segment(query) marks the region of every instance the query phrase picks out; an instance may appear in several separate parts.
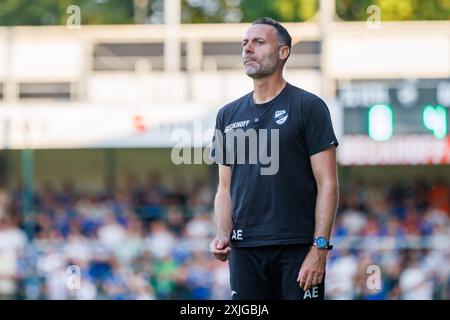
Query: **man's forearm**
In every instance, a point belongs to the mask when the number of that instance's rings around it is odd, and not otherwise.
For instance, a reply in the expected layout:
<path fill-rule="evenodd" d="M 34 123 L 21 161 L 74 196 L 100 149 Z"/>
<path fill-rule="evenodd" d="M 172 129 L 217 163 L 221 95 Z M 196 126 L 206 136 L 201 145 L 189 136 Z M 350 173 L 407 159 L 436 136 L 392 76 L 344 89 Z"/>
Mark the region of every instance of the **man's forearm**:
<path fill-rule="evenodd" d="M 219 190 L 216 194 L 214 204 L 214 215 L 217 227 L 217 236 L 222 237 L 229 239 L 232 229 L 232 225 L 231 202 L 231 197 L 229 191 L 223 191 Z"/>
<path fill-rule="evenodd" d="M 328 239 L 330 238 L 332 228 L 334 221 L 339 195 L 338 184 L 333 182 L 323 183 L 322 185 L 318 185 L 318 191 L 316 203 L 315 220 L 315 230 L 314 237 L 322 236 Z"/>

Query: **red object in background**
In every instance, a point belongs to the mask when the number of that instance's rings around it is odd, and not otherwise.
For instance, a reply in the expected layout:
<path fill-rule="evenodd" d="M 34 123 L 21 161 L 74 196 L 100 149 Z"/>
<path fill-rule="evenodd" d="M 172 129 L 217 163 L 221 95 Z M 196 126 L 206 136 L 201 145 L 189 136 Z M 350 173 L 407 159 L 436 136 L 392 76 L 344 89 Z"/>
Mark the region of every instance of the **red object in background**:
<path fill-rule="evenodd" d="M 432 186 L 428 193 L 428 197 L 429 205 L 432 207 L 440 209 L 444 211 L 449 215 L 450 213 L 450 188 L 444 183 L 446 182 L 441 182 L 437 184 L 433 186 Z"/>
<path fill-rule="evenodd" d="M 147 130 L 147 126 L 146 126 L 144 117 L 141 115 L 135 115 L 133 118 L 133 125 L 134 129 L 140 133 L 146 132 Z"/>

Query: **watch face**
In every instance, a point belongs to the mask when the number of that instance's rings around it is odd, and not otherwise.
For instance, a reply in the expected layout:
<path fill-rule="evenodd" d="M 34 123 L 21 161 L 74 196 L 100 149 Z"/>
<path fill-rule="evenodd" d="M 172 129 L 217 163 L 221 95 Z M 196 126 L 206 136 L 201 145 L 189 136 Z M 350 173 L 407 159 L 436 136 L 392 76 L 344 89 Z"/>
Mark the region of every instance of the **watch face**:
<path fill-rule="evenodd" d="M 324 248 L 327 246 L 327 240 L 325 238 L 321 237 L 320 237 L 318 238 L 317 238 L 316 242 L 319 247 Z"/>

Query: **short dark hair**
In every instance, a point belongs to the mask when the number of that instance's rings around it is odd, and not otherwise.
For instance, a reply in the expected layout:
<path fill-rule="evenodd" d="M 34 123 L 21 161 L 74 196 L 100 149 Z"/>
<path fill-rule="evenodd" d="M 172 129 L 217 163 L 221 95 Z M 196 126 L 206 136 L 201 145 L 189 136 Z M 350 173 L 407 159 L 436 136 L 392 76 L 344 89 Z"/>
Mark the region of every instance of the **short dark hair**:
<path fill-rule="evenodd" d="M 291 49 L 291 47 L 292 39 L 286 28 L 282 26 L 279 22 L 269 17 L 263 17 L 256 20 L 252 23 L 252 25 L 261 24 L 269 25 L 274 27 L 276 30 L 278 40 L 281 45 L 290 47 L 289 48 L 289 53 Z"/>

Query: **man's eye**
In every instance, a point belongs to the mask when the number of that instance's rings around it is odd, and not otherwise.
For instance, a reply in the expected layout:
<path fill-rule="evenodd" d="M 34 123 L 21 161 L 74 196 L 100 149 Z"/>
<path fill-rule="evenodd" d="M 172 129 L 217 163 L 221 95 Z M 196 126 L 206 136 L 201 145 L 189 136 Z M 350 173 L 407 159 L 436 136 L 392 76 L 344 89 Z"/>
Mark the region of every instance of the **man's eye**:
<path fill-rule="evenodd" d="M 257 40 L 257 44 L 260 45 L 264 44 L 264 41 L 259 40 L 258 42 Z"/>

